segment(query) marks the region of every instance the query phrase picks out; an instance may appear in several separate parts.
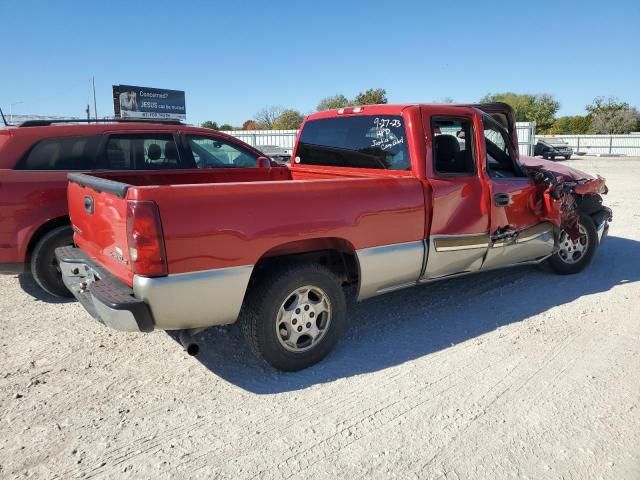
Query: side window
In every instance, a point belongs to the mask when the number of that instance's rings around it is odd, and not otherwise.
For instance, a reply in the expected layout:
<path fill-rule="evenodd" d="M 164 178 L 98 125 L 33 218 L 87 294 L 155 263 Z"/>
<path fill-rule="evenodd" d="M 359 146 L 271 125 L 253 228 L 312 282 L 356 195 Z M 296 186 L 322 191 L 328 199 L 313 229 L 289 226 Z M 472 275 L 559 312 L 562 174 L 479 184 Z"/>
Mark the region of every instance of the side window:
<path fill-rule="evenodd" d="M 256 166 L 257 156 L 250 152 L 240 148 L 221 139 L 210 137 L 188 136 L 187 141 L 190 150 L 197 167 L 200 168 L 251 168 Z"/>
<path fill-rule="evenodd" d="M 146 170 L 165 169 L 188 168 L 185 164 L 181 161 L 175 141 L 171 134 L 155 134 L 143 135 L 138 134 L 134 135 L 111 135 L 108 139 L 102 162 L 102 168 L 109 169 L 123 169 Z"/>
<path fill-rule="evenodd" d="M 99 137 L 76 136 L 78 137 L 62 137 L 45 139 L 35 144 L 27 154 L 21 160 L 15 168 L 21 170 L 89 170 L 93 168 L 93 162 L 97 146 L 99 141 Z"/>
<path fill-rule="evenodd" d="M 498 178 L 519 176 L 520 174 L 516 168 L 509 145 L 508 135 L 504 128 L 494 120 L 488 116 L 483 117 L 487 172 L 492 177 Z"/>
<path fill-rule="evenodd" d="M 387 116 L 361 115 L 355 116 L 332 118 L 309 121 L 305 125 L 301 134 L 296 153 L 296 162 L 304 164 L 343 167 L 398 170 L 411 170 L 411 165 L 407 145 L 404 122 L 401 116 L 391 115 Z"/>
<path fill-rule="evenodd" d="M 435 171 L 439 174 L 463 175 L 467 176 L 475 173 L 475 168 L 472 144 L 473 140 L 472 132 L 471 120 L 464 118 L 432 118 L 433 159 Z"/>

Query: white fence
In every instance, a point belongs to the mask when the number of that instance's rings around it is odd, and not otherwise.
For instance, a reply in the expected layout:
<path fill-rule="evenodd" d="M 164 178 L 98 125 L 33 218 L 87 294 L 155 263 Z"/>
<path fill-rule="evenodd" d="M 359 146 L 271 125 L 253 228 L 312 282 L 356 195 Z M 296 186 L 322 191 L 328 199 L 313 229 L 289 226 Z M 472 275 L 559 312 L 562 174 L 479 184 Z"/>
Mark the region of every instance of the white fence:
<path fill-rule="evenodd" d="M 565 141 L 573 148 L 574 152 L 579 152 L 584 154 L 599 155 L 613 155 L 640 156 L 640 134 L 633 134 L 629 135 L 539 135 L 537 139 L 552 138 L 559 138 Z"/>
<path fill-rule="evenodd" d="M 229 134 L 251 145 L 259 148 L 261 146 L 277 146 L 285 149 L 287 153 L 291 153 L 295 144 L 298 130 L 237 130 L 235 131 L 227 131 L 222 133 Z"/>
<path fill-rule="evenodd" d="M 533 155 L 534 147 L 536 139 L 535 133 L 536 129 L 536 122 L 517 122 L 516 125 L 518 139 L 519 153 L 523 155 Z"/>
<path fill-rule="evenodd" d="M 295 144 L 298 130 L 237 130 L 223 132 L 233 136 L 253 146 L 259 147 L 269 145 L 279 146 L 285 149 L 287 153 L 291 153 Z M 521 154 L 528 155 L 532 155 L 535 138 L 535 122 L 518 122 L 516 125 L 518 134 L 519 150 Z"/>

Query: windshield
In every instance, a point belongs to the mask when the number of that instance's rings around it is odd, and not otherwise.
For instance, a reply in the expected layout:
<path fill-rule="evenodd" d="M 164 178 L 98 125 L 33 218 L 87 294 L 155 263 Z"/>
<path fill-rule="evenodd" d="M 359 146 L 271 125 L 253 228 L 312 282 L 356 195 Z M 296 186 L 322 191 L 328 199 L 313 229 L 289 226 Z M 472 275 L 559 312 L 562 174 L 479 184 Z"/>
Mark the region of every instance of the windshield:
<path fill-rule="evenodd" d="M 564 146 L 568 143 L 561 139 L 557 139 L 553 138 L 551 139 L 545 139 L 542 141 L 551 145 L 559 145 Z"/>

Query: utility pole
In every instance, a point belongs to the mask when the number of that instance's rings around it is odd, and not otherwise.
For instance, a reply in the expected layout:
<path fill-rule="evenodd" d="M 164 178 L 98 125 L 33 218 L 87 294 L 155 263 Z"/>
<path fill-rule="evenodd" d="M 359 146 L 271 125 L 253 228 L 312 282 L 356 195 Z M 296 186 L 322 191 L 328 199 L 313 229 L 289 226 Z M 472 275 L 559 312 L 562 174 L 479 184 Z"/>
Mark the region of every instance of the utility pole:
<path fill-rule="evenodd" d="M 95 117 L 96 123 L 98 120 L 96 99 L 95 82 L 95 76 L 93 76 L 92 79 L 93 94 L 94 110 Z"/>

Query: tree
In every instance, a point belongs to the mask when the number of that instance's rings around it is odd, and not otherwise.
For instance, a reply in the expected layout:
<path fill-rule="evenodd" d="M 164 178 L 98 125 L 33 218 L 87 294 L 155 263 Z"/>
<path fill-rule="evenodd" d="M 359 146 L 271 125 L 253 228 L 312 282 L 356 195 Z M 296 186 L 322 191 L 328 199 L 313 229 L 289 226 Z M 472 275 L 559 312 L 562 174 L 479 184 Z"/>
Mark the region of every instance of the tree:
<path fill-rule="evenodd" d="M 228 124 L 224 124 L 220 126 L 219 130 L 224 131 L 231 131 L 236 129 L 232 126 L 233 125 Z"/>
<path fill-rule="evenodd" d="M 298 111 L 289 109 L 290 110 L 285 110 L 277 117 L 272 126 L 273 129 L 276 130 L 299 129 L 302 122 L 304 120 L 304 116 Z"/>
<path fill-rule="evenodd" d="M 318 104 L 316 108 L 317 111 L 321 111 L 342 108 L 348 106 L 350 102 L 345 96 L 341 94 L 337 94 L 337 95 L 326 97 L 321 100 Z"/>
<path fill-rule="evenodd" d="M 386 97 L 386 90 L 381 88 L 376 89 L 369 89 L 363 92 L 360 92 L 354 99 L 352 103 L 354 105 L 367 105 L 382 104 L 386 104 L 388 101 Z"/>
<path fill-rule="evenodd" d="M 565 116 L 557 118 L 554 122 L 552 126 L 548 129 L 546 133 L 551 134 L 585 134 L 589 133 L 592 119 L 591 115 L 581 116 L 580 114 L 575 116 Z"/>
<path fill-rule="evenodd" d="M 509 104 L 514 110 L 516 114 L 516 121 L 532 122 L 536 122 L 538 130 L 542 133 L 553 125 L 555 115 L 560 107 L 560 102 L 549 94 L 518 94 L 511 92 L 503 92 L 505 93 L 488 94 L 479 101 L 482 103 L 503 102 Z"/>
<path fill-rule="evenodd" d="M 252 119 L 245 121 L 242 126 L 242 130 L 256 130 L 257 128 L 257 124 L 255 120 L 250 120 Z"/>
<path fill-rule="evenodd" d="M 219 128 L 217 122 L 211 121 L 206 121 L 201 124 L 202 129 L 203 128 L 207 128 L 215 130 L 219 130 Z"/>
<path fill-rule="evenodd" d="M 613 96 L 606 99 L 603 97 L 596 97 L 592 103 L 586 106 L 586 110 L 592 115 L 591 128 L 591 132 L 599 134 L 626 134 L 637 128 L 640 122 L 640 115 L 636 108 L 631 106 L 626 102 L 622 102 Z"/>
<path fill-rule="evenodd" d="M 257 127 L 259 129 L 273 129 L 273 125 L 276 119 L 283 113 L 284 109 L 279 106 L 267 106 L 257 113 L 255 116 Z"/>

